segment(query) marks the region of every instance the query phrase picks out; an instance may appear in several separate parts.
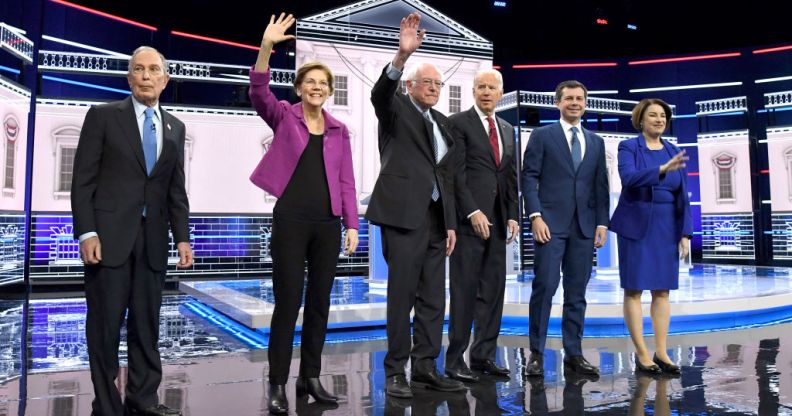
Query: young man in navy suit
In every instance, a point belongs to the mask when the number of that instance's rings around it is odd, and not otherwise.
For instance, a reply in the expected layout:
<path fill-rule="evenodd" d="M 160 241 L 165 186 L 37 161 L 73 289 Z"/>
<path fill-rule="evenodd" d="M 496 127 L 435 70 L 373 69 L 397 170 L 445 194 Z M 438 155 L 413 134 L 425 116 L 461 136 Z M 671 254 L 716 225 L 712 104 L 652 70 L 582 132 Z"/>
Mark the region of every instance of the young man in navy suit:
<path fill-rule="evenodd" d="M 603 138 L 581 127 L 581 118 L 586 109 L 587 89 L 579 81 L 564 81 L 556 87 L 555 100 L 560 112 L 560 121 L 534 130 L 530 136 L 523 160 L 522 187 L 526 212 L 528 211 L 535 243 L 534 276 L 529 313 L 530 356 L 526 371 L 529 376 L 540 376 L 544 374 L 543 356 L 552 301 L 561 279 L 562 270 L 564 295 L 562 322 L 562 333 L 565 368 L 579 374 L 596 376 L 600 371 L 583 357 L 581 343 L 586 305 L 585 292 L 591 273 L 594 248 L 600 248 L 605 244 L 609 222 L 609 196 L 604 143 Z"/>

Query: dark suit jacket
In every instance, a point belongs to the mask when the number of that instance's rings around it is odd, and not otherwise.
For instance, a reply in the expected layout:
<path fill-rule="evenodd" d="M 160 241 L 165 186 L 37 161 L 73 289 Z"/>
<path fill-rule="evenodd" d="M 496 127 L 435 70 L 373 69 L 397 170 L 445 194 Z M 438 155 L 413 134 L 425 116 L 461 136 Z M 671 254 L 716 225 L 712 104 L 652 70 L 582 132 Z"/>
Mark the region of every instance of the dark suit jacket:
<path fill-rule="evenodd" d="M 456 217 L 454 205 L 453 160 L 455 143 L 448 129 L 446 117 L 434 109 L 430 110 L 433 118 L 438 125 L 448 146 L 448 151 L 439 163 L 435 163 L 431 141 L 433 137 L 432 126 L 415 107 L 408 96 L 397 92 L 399 81 L 387 78 L 387 66 L 372 89 L 371 98 L 379 124 L 379 146 L 381 169 L 368 206 L 366 217 L 372 223 L 413 230 L 424 226 L 433 188 L 433 181 L 437 181 L 444 210 L 445 229 L 456 229 Z"/>
<path fill-rule="evenodd" d="M 185 135 L 185 124 L 161 108 L 163 135 L 162 151 L 149 177 L 146 172 L 141 136 L 135 116 L 131 97 L 124 100 L 96 106 L 89 109 L 82 127 L 74 163 L 71 197 L 75 239 L 86 232 L 97 231 L 102 245 L 102 265 L 112 267 L 122 265 L 130 255 L 140 226 L 144 205 L 147 212 L 145 236 L 148 257 L 151 268 L 158 271 L 166 269 L 169 245 L 168 231 L 169 225 L 176 242 L 189 242 L 188 222 L 189 210 L 183 166 Z"/>
<path fill-rule="evenodd" d="M 609 226 L 609 193 L 604 142 L 602 138 L 586 129 L 582 129 L 586 142 L 585 155 L 576 173 L 574 169 L 570 151 L 561 124 L 557 122 L 534 130 L 531 135 L 524 155 L 521 184 L 527 216 L 535 212 L 540 212 L 551 232 L 561 232 L 565 231 L 576 212 L 582 233 L 588 238 L 593 238 L 597 225 Z"/>
<path fill-rule="evenodd" d="M 448 119 L 455 135 L 457 164 L 455 171 L 455 189 L 458 218 L 458 229 L 459 233 L 475 234 L 468 218 L 471 213 L 478 209 L 492 222 L 495 218 L 494 208 L 499 210 L 502 223 L 493 225 L 506 230 L 508 219 L 518 221 L 518 205 L 516 183 L 516 165 L 513 126 L 499 117 L 494 118 L 503 142 L 502 156 L 500 164 L 496 166 L 488 132 L 484 128 L 476 109 L 472 107 L 467 111 L 451 115 Z M 497 201 L 496 195 L 500 195 Z"/>
<path fill-rule="evenodd" d="M 660 184 L 660 176 L 658 167 L 646 167 L 645 154 L 648 150 L 643 134 L 638 137 L 620 142 L 618 149 L 619 171 L 622 184 L 622 190 L 618 204 L 614 212 L 611 223 L 611 230 L 621 236 L 636 240 L 644 238 L 652 220 L 652 214 L 654 186 Z M 675 195 L 676 217 L 676 240 L 680 240 L 683 235 L 692 235 L 692 223 L 689 198 L 686 187 L 687 177 L 687 169 L 681 169 L 682 183 L 681 191 Z M 663 145 L 672 156 L 677 154 L 681 150 L 667 141 L 662 139 Z"/>

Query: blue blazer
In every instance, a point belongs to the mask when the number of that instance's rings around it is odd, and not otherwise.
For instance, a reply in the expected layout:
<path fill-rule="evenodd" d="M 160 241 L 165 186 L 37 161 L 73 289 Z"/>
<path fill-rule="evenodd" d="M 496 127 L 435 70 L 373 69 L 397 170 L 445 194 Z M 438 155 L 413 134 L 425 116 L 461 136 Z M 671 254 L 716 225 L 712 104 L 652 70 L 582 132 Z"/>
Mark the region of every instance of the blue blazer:
<path fill-rule="evenodd" d="M 573 216 L 577 215 L 581 230 L 586 238 L 593 238 L 597 225 L 609 226 L 609 189 L 606 165 L 604 141 L 601 137 L 583 128 L 586 146 L 585 154 L 576 173 L 574 169 L 570 150 L 561 124 L 557 122 L 534 130 L 531 134 L 524 154 L 521 181 L 526 216 L 539 211 L 551 232 L 564 232 L 568 228 Z"/>
<path fill-rule="evenodd" d="M 661 179 L 658 167 L 647 167 L 645 157 L 649 150 L 642 134 L 638 137 L 620 142 L 618 149 L 618 167 L 622 185 L 622 190 L 618 205 L 611 220 L 611 230 L 620 236 L 636 240 L 644 239 L 652 220 L 653 196 L 654 186 L 659 185 Z M 683 169 L 679 171 L 683 175 L 681 192 L 676 194 L 675 203 L 676 207 L 677 241 L 683 236 L 692 234 L 692 223 L 689 198 L 687 191 L 687 170 Z M 680 152 L 679 148 L 665 140 L 660 139 L 662 143 L 672 156 Z"/>

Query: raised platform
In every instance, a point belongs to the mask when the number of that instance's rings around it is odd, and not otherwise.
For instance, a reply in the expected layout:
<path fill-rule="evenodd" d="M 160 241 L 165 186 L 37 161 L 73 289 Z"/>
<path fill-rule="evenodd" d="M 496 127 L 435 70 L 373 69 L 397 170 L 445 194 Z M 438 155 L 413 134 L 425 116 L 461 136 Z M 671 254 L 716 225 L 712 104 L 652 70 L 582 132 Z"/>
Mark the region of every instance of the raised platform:
<path fill-rule="evenodd" d="M 792 320 L 792 269 L 718 265 L 696 265 L 689 273 L 680 275 L 680 289 L 671 292 L 671 334 L 753 327 Z M 274 305 L 271 281 L 267 279 L 237 281 L 180 282 L 180 290 L 212 309 L 204 308 L 204 313 L 219 312 L 250 328 L 268 332 Z M 329 328 L 360 328 L 384 325 L 386 317 L 386 282 L 369 280 L 362 277 L 338 277 L 332 289 Z M 609 272 L 593 275 L 588 287 L 585 336 L 590 337 L 619 337 L 627 334 L 622 315 L 623 290 L 619 286 L 618 277 Z M 514 335 L 527 335 L 528 314 L 532 275 L 526 274 L 508 279 L 504 303 L 503 334 Z M 564 292 L 560 287 L 553 301 L 549 331 L 549 336 L 560 336 L 561 305 Z M 651 296 L 647 290 L 642 297 L 646 319 L 645 332 L 652 333 L 648 319 Z M 303 321 L 300 314 L 298 325 Z"/>

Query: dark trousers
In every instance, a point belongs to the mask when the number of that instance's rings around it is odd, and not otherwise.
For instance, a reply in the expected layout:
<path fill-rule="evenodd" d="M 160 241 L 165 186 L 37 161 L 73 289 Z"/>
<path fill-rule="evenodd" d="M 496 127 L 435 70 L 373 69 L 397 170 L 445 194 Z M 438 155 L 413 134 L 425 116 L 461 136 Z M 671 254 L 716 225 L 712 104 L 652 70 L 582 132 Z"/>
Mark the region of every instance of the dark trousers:
<path fill-rule="evenodd" d="M 384 362 L 386 377 L 404 374 L 406 361 L 410 357 L 413 372 L 429 372 L 435 368 L 435 360 L 440 352 L 445 309 L 445 253 L 447 233 L 443 228 L 442 213 L 442 206 L 440 202 L 430 204 L 424 226 L 414 230 L 409 230 L 382 225 L 382 250 L 388 266 L 387 305 L 386 309 L 388 349 Z M 414 308 L 412 339 L 413 345 L 411 349 L 410 312 Z"/>
<path fill-rule="evenodd" d="M 587 238 L 582 233 L 575 214 L 571 223 L 567 230 L 551 230 L 551 238 L 549 243 L 535 245 L 534 274 L 529 310 L 529 326 L 530 348 L 532 352 L 542 353 L 544 350 L 553 297 L 561 279 L 560 272 L 563 268 L 563 284 L 564 294 L 562 318 L 562 340 L 565 354 L 569 356 L 583 355 L 581 346 L 585 313 L 587 303 L 585 297 L 586 287 L 590 278 L 593 260 L 593 238 Z"/>
<path fill-rule="evenodd" d="M 448 332 L 449 344 L 446 354 L 445 368 L 458 368 L 462 363 L 464 353 L 470 341 L 471 324 L 475 330 L 470 355 L 470 362 L 480 362 L 486 360 L 495 360 L 497 341 L 501 324 L 505 286 L 505 230 L 500 226 L 503 222 L 497 213 L 495 218 L 490 219 L 494 226 L 490 228 L 490 239 L 484 240 L 475 235 L 457 233 L 457 246 L 450 259 L 450 312 Z"/>
<path fill-rule="evenodd" d="M 144 224 L 140 225 L 130 258 L 120 267 L 85 266 L 85 287 L 87 307 L 86 326 L 86 335 L 91 375 L 94 388 L 93 414 L 97 416 L 119 416 L 124 414 L 121 398 L 115 382 L 119 369 L 119 356 L 120 330 L 128 309 L 127 324 L 128 373 L 126 388 L 126 402 L 136 408 L 145 408 L 158 403 L 157 391 L 162 377 L 162 368 L 158 349 L 159 317 L 165 272 L 151 270 L 146 254 Z"/>
<path fill-rule="evenodd" d="M 324 222 L 303 222 L 287 219 L 275 214 L 272 227 L 271 250 L 273 261 L 273 289 L 275 300 L 275 307 L 272 315 L 268 348 L 269 366 L 269 379 L 271 384 L 285 384 L 288 379 L 293 347 L 295 327 L 303 297 L 306 278 L 305 265 L 307 259 L 307 285 L 301 335 L 301 357 L 299 375 L 303 377 L 318 377 L 321 369 L 321 356 L 326 333 L 330 302 L 330 293 L 333 285 L 341 242 L 341 229 L 339 220 Z"/>

